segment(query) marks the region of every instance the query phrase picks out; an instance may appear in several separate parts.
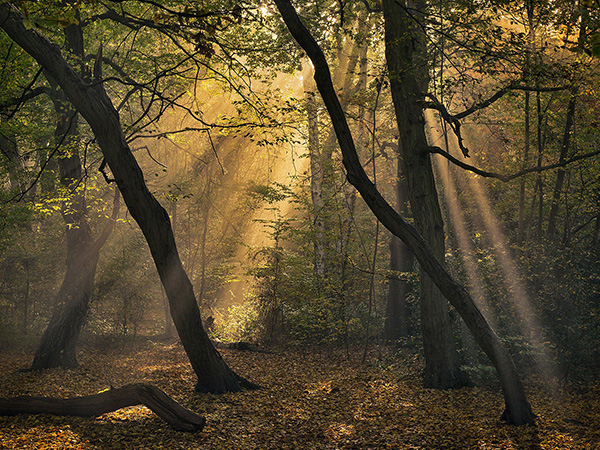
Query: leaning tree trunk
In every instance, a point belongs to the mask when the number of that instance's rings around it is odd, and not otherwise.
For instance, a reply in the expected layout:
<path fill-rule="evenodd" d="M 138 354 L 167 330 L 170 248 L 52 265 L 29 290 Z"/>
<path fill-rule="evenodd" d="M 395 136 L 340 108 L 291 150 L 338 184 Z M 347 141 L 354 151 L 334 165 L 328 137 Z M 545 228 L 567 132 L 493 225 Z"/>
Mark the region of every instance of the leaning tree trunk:
<path fill-rule="evenodd" d="M 497 370 L 503 391 L 506 406 L 502 418 L 512 424 L 532 424 L 535 417 L 528 402 L 522 382 L 510 354 L 486 321 L 468 292 L 454 280 L 445 268 L 435 257 L 432 250 L 422 236 L 391 207 L 381 195 L 366 174 L 360 162 L 348 124 L 332 83 L 328 64 L 320 47 L 300 20 L 294 8 L 289 0 L 274 0 L 290 32 L 312 61 L 315 68 L 315 81 L 330 115 L 342 151 L 343 163 L 347 171 L 349 182 L 355 186 L 368 206 L 387 229 L 402 240 L 410 247 L 418 261 L 436 285 L 457 310 L 474 336 L 481 348 L 488 356 Z"/>
<path fill-rule="evenodd" d="M 46 72 L 50 73 L 66 94 L 69 100 L 90 125 L 129 211 L 140 227 L 148 244 L 170 304 L 171 313 L 181 341 L 198 379 L 196 390 L 204 392 L 220 393 L 239 390 L 243 386 L 254 386 L 235 374 L 227 365 L 212 344 L 203 327 L 192 285 L 181 263 L 168 214 L 147 188 L 142 172 L 124 136 L 118 115 L 101 82 L 100 66 L 101 56 L 99 50 L 95 70 L 95 83 L 88 84 L 67 64 L 59 49 L 36 31 L 25 28 L 20 16 L 7 3 L 0 3 L 0 25 L 8 35 L 40 64 Z"/>
<path fill-rule="evenodd" d="M 416 227 L 431 247 L 437 260 L 443 263 L 445 252 L 443 221 L 438 199 L 425 130 L 422 101 L 426 92 L 429 78 L 426 51 L 425 36 L 413 29 L 412 20 L 398 1 L 383 1 L 385 25 L 386 56 L 392 95 L 400 139 L 400 151 L 404 164 L 407 191 Z M 461 371 L 453 336 L 447 301 L 425 271 L 421 271 L 420 298 L 421 325 L 425 358 L 425 386 L 435 388 L 453 388 L 468 384 L 468 377 Z M 424 6 L 418 3 L 413 14 Z"/>

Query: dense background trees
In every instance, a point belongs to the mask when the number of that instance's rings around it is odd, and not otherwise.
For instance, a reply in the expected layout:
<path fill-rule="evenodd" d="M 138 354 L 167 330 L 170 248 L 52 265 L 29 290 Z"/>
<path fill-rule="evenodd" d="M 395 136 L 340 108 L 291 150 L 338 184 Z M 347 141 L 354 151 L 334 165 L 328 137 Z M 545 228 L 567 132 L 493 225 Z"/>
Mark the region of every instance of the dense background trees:
<path fill-rule="evenodd" d="M 143 171 L 146 184 L 169 215 L 178 250 L 204 319 L 210 318 L 213 339 L 352 346 L 394 343 L 426 354 L 426 384 L 440 388 L 464 384 L 466 371 L 475 381 L 486 375 L 488 365 L 455 311 L 440 297 L 432 315 L 413 257 L 375 221 L 357 191 L 347 182 L 333 128 L 312 80 L 313 67 L 287 33 L 274 5 L 260 2 L 106 2 L 15 2 L 27 28 L 40 31 L 63 48 L 63 55 L 90 86 L 102 85 L 120 116 L 125 140 Z M 389 2 L 405 20 L 392 39 L 404 45 L 403 59 L 395 69 L 385 60 L 384 23 L 392 22 L 376 2 L 314 1 L 296 7 L 330 63 L 333 81 L 364 168 L 387 201 L 417 225 L 451 273 L 466 285 L 486 318 L 511 351 L 522 374 L 541 370 L 553 379 L 587 380 L 598 367 L 598 238 L 600 227 L 597 109 L 597 7 L 591 2 L 496 1 Z M 1 114 L 2 227 L 0 231 L 0 330 L 3 345 L 27 335 L 35 347 L 57 306 L 65 258 L 73 263 L 67 245 L 70 236 L 89 227 L 89 236 L 101 236 L 115 213 L 117 222 L 100 255 L 83 337 L 172 334 L 165 297 L 131 211 L 113 209 L 115 169 L 107 170 L 98 146 L 100 139 L 79 119 L 77 140 L 66 138 L 75 131 L 74 112 L 50 78 L 8 36 L 2 35 Z M 440 216 L 427 218 L 437 210 L 416 199 L 422 180 L 410 158 L 411 130 L 418 130 L 419 145 L 431 153 L 429 199 L 440 204 Z M 59 169 L 78 158 L 81 173 L 66 177 Z M 81 35 L 80 52 L 64 36 L 76 28 Z M 430 340 L 429 324 L 447 336 Z M 433 355 L 442 341 L 447 347 L 442 358 Z M 433 362 L 450 361 L 448 369 L 434 369 Z M 73 221 L 79 211 L 86 217 L 79 225 Z M 424 231 L 435 222 L 435 238 Z"/>

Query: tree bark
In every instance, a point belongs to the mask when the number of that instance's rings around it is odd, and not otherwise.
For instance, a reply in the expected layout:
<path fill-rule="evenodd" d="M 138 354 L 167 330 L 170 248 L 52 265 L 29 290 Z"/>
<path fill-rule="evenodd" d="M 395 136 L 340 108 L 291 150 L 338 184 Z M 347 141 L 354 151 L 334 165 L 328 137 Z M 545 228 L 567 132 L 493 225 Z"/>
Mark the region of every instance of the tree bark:
<path fill-rule="evenodd" d="M 563 187 L 565 175 L 566 171 L 562 168 L 557 171 L 557 175 L 554 188 L 548 223 L 547 235 L 547 239 L 551 241 L 554 237 L 556 230 L 556 224 L 560 199 Z M 567 157 L 573 130 L 574 117 L 577 98 L 574 92 L 573 92 L 568 104 L 564 131 L 559 159 L 559 163 L 563 163 Z"/>
<path fill-rule="evenodd" d="M 536 45 L 536 30 L 534 18 L 533 2 L 527 1 L 525 5 L 528 19 L 528 37 L 529 49 L 525 56 L 525 62 L 523 70 L 523 81 L 528 84 L 530 77 L 530 64 L 531 56 L 535 53 Z M 525 170 L 529 165 L 529 158 L 531 139 L 531 132 L 530 119 L 531 115 L 530 100 L 530 92 L 525 91 L 524 120 L 524 149 L 522 163 L 522 170 Z M 526 235 L 529 224 L 525 214 L 525 202 L 526 178 L 524 177 L 520 180 L 518 215 L 518 224 L 516 242 L 521 244 Z"/>
<path fill-rule="evenodd" d="M 294 8 L 289 0 L 274 0 L 290 32 L 312 61 L 315 68 L 315 81 L 330 115 L 343 156 L 343 163 L 347 171 L 349 182 L 355 186 L 369 207 L 384 226 L 408 245 L 423 268 L 457 310 L 473 334 L 478 343 L 497 369 L 504 395 L 506 408 L 502 415 L 503 419 L 512 424 L 529 424 L 534 422 L 534 415 L 528 402 L 523 385 L 509 352 L 502 344 L 483 316 L 466 290 L 454 280 L 442 264 L 438 261 L 424 238 L 387 203 L 367 176 L 361 164 L 342 108 L 334 90 L 328 65 L 324 55 L 318 44 L 300 20 Z"/>
<path fill-rule="evenodd" d="M 55 79 L 77 110 L 90 125 L 129 211 L 140 227 L 148 244 L 169 301 L 171 313 L 182 343 L 198 379 L 196 390 L 203 392 L 221 393 L 241 390 L 241 385 L 249 387 L 254 386 L 234 373 L 223 360 L 210 341 L 203 327 L 192 285 L 183 268 L 176 246 L 168 214 L 147 188 L 142 172 L 124 136 L 118 115 L 100 80 L 88 85 L 66 62 L 61 54 L 60 49 L 34 30 L 26 29 L 21 18 L 8 4 L 2 3 L 0 7 L 0 25 L 9 36 L 38 62 Z"/>
<path fill-rule="evenodd" d="M 56 367 L 72 368 L 77 366 L 76 351 L 77 341 L 89 309 L 89 304 L 100 251 L 114 228 L 120 208 L 119 199 L 119 192 L 115 190 L 115 196 L 112 215 L 110 221 L 96 240 L 92 241 L 91 232 L 87 223 L 83 220 L 78 226 L 67 231 L 67 270 L 57 296 L 57 305 L 49 323 L 36 350 L 31 370 L 41 370 Z"/>
<path fill-rule="evenodd" d="M 395 341 L 402 337 L 408 336 L 410 332 L 409 326 L 410 322 L 409 310 L 407 298 L 412 290 L 412 283 L 404 279 L 393 278 L 389 280 L 389 288 L 384 329 L 384 336 L 387 341 Z M 412 271 L 414 260 L 414 256 L 408 246 L 401 240 L 393 235 L 390 245 L 390 270 L 397 272 L 406 273 Z M 405 215 L 408 213 L 408 206 L 407 189 L 404 174 L 402 158 L 398 154 L 398 177 L 396 184 L 397 209 L 400 214 Z"/>
<path fill-rule="evenodd" d="M 428 144 L 425 132 L 425 120 L 423 115 L 422 102 L 429 82 L 428 63 L 426 53 L 425 36 L 413 29 L 412 20 L 398 1 L 383 1 L 385 25 L 386 56 L 392 95 L 400 139 L 400 153 L 403 160 L 407 191 L 416 227 L 431 247 L 437 260 L 443 263 L 445 255 L 445 239 L 442 218 L 430 156 L 426 151 Z M 446 300 L 425 271 L 421 271 L 420 284 L 420 301 L 421 325 L 425 358 L 425 386 L 433 388 L 457 388 L 469 383 L 468 377 L 461 372 Z M 419 3 L 414 6 L 413 15 L 425 7 Z"/>
<path fill-rule="evenodd" d="M 526 177 L 522 177 L 520 182 L 519 193 L 518 220 L 518 225 L 516 243 L 521 244 L 525 236 L 526 229 L 528 228 L 527 221 L 525 214 L 525 201 Z M 525 170 L 528 166 L 529 162 L 530 142 L 530 93 L 525 91 L 525 105 L 524 110 L 525 116 L 524 129 L 524 150 L 522 164 L 522 170 Z"/>
<path fill-rule="evenodd" d="M 310 166 L 311 198 L 313 210 L 314 222 L 314 235 L 313 239 L 314 253 L 314 270 L 317 292 L 321 292 L 326 272 L 326 264 L 325 235 L 326 235 L 324 214 L 323 189 L 324 165 L 322 159 L 322 151 L 320 143 L 318 121 L 318 109 L 315 97 L 316 93 L 316 88 L 313 77 L 313 69 L 307 61 L 303 68 L 303 88 L 305 97 L 307 118 L 308 134 L 308 149 L 310 161 Z"/>
<path fill-rule="evenodd" d="M 85 197 L 76 188 L 82 177 L 82 167 L 78 149 L 78 115 L 63 93 L 53 80 L 51 75 L 47 75 L 48 80 L 53 88 L 50 94 L 57 117 L 57 124 L 55 130 L 55 145 L 59 146 L 58 159 L 60 185 L 66 191 L 72 191 L 72 197 L 62 205 L 62 216 L 64 221 L 67 247 L 65 276 L 56 298 L 55 310 L 38 346 L 31 367 L 34 371 L 55 367 L 73 368 L 78 366 L 75 350 L 79 334 L 86 319 L 100 251 L 92 251 L 93 241 L 91 230 L 87 220 Z M 81 26 L 76 23 L 65 28 L 66 46 L 78 59 L 83 59 L 83 42 Z"/>
<path fill-rule="evenodd" d="M 131 384 L 116 389 L 112 389 L 93 395 L 69 398 L 56 398 L 23 396 L 14 398 L 0 399 L 0 415 L 35 414 L 46 414 L 68 416 L 93 417 L 127 407 L 142 404 L 147 407 L 177 430 L 194 432 L 201 431 L 206 423 L 206 419 L 183 407 L 160 389 L 154 386 L 145 384 Z"/>

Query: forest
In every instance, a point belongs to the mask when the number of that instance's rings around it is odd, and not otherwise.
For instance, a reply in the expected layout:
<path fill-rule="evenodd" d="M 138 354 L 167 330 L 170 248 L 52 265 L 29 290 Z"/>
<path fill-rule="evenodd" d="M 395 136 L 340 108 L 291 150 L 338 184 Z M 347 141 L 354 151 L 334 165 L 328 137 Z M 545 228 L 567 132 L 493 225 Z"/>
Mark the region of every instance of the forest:
<path fill-rule="evenodd" d="M 600 442 L 600 0 L 38 0 L 0 1 L 0 352 L 0 449 L 597 449 Z"/>

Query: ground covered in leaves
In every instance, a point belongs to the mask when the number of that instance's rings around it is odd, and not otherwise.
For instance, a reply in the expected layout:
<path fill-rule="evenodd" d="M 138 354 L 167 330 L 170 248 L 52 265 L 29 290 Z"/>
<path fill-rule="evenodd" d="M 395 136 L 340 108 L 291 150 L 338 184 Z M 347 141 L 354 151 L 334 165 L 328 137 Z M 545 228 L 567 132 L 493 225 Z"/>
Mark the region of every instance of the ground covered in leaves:
<path fill-rule="evenodd" d="M 0 448 L 7 449 L 417 449 L 600 449 L 600 386 L 577 391 L 566 387 L 545 388 L 538 382 L 527 382 L 531 401 L 538 417 L 536 426 L 514 427 L 505 425 L 499 420 L 503 403 L 498 390 L 491 385 L 447 391 L 424 389 L 420 381 L 421 362 L 408 355 L 381 356 L 375 349 L 368 364 L 361 366 L 358 352 L 349 359 L 338 351 L 281 349 L 269 353 L 222 350 L 223 357 L 239 373 L 263 386 L 261 390 L 216 396 L 194 393 L 194 376 L 181 346 L 176 343 L 145 341 L 120 345 L 83 347 L 80 358 L 81 367 L 70 371 L 55 369 L 42 372 L 18 372 L 31 361 L 28 352 L 0 351 L 0 398 L 21 395 L 68 396 L 85 395 L 135 382 L 153 383 L 185 406 L 207 417 L 207 426 L 201 433 L 175 432 L 145 407 L 131 407 L 92 419 L 43 415 L 31 416 L 0 417 Z"/>

